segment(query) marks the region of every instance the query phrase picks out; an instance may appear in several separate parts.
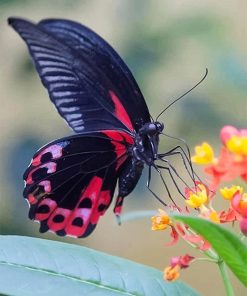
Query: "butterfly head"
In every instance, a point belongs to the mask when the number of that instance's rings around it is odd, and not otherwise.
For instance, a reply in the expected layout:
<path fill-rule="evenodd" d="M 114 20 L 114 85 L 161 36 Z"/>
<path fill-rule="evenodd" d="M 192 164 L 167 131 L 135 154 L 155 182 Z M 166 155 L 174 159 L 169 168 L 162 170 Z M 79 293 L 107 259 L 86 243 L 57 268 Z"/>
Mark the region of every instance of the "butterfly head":
<path fill-rule="evenodd" d="M 164 124 L 159 122 L 149 122 L 151 123 L 147 123 L 139 130 L 139 134 L 142 135 L 150 135 L 148 136 L 156 135 L 162 133 L 162 132 L 164 128 Z"/>

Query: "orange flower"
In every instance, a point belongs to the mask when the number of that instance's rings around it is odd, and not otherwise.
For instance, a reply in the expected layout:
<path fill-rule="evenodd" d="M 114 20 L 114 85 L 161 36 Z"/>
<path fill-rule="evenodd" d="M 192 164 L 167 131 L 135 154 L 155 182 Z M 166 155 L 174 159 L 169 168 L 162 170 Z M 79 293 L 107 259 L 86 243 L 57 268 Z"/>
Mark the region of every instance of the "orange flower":
<path fill-rule="evenodd" d="M 239 176 L 247 180 L 247 157 L 242 158 L 236 157 L 236 155 L 232 153 L 225 147 L 222 147 L 220 155 L 215 163 L 206 167 L 204 169 L 207 174 L 211 175 L 212 178 L 211 183 L 209 187 L 211 190 L 216 190 L 220 183 L 223 182 L 228 182 L 234 179 Z"/>
<path fill-rule="evenodd" d="M 220 221 L 220 223 L 233 222 L 237 220 L 236 212 L 231 208 L 230 208 L 226 211 L 222 211 L 218 214 Z"/>
<path fill-rule="evenodd" d="M 231 204 L 232 208 L 244 218 L 247 218 L 247 193 L 240 194 L 242 193 L 239 191 L 237 191 L 231 200 Z"/>
<path fill-rule="evenodd" d="M 241 232 L 246 236 L 247 236 L 247 193 L 244 193 L 242 194 L 238 191 L 233 197 L 231 201 L 231 205 L 234 210 L 240 215 L 239 220 L 239 224 Z"/>
<path fill-rule="evenodd" d="M 238 220 L 241 232 L 246 236 L 247 236 L 247 193 L 243 193 L 242 190 L 237 190 L 232 197 L 230 201 L 231 201 L 231 205 L 232 209 L 229 209 L 227 215 L 223 216 L 225 219 L 222 221 L 222 214 L 225 214 L 221 212 L 220 219 L 221 219 L 222 223 L 227 222 Z"/>
<path fill-rule="evenodd" d="M 174 281 L 180 276 L 179 271 L 182 269 L 188 268 L 190 263 L 194 258 L 195 257 L 188 255 L 190 254 L 186 254 L 183 256 L 172 257 L 169 266 L 165 268 L 164 273 L 164 279 L 170 281 Z"/>
<path fill-rule="evenodd" d="M 198 164 L 207 164 L 204 170 L 208 174 L 212 177 L 209 188 L 215 192 L 221 182 L 228 182 L 234 179 L 239 176 L 247 182 L 247 129 L 238 129 L 232 126 L 225 126 L 221 129 L 220 136 L 221 140 L 224 146 L 221 150 L 218 158 L 214 158 L 213 149 L 209 144 L 205 142 L 200 146 L 196 146 L 196 155 L 192 157 L 192 161 L 196 162 Z"/>
<path fill-rule="evenodd" d="M 159 210 L 159 215 L 154 216 L 151 218 L 152 224 L 152 230 L 164 230 L 169 226 L 171 226 L 171 221 L 169 217 L 166 213 L 166 212 L 160 209 Z"/>
<path fill-rule="evenodd" d="M 168 281 L 173 281 L 177 280 L 180 275 L 179 273 L 180 269 L 181 269 L 179 265 L 177 265 L 173 267 L 171 266 L 166 267 L 164 271 L 164 279 Z"/>
<path fill-rule="evenodd" d="M 152 230 L 156 231 L 159 230 L 164 230 L 168 228 L 168 226 L 169 226 L 171 230 L 170 235 L 172 237 L 172 241 L 166 245 L 171 245 L 175 244 L 178 240 L 178 234 L 174 226 L 173 225 L 171 220 L 165 211 L 159 209 L 159 214 L 151 218 L 152 224 Z"/>

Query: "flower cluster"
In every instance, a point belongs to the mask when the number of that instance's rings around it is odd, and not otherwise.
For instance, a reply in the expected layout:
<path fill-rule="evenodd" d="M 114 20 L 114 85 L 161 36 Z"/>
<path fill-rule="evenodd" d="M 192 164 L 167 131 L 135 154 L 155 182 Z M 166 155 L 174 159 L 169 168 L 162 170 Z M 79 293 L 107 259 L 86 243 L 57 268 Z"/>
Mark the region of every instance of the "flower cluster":
<path fill-rule="evenodd" d="M 173 257 L 170 262 L 170 265 L 164 269 L 164 278 L 167 280 L 171 281 L 175 281 L 179 276 L 179 271 L 182 269 L 189 267 L 190 262 L 194 259 L 194 257 L 189 255 L 190 254 L 185 254 L 187 255 L 181 256 Z"/>
<path fill-rule="evenodd" d="M 209 185 L 205 185 L 200 181 L 196 181 L 194 188 L 185 188 L 185 209 L 168 208 L 167 212 L 160 210 L 158 215 L 152 217 L 152 230 L 165 230 L 170 229 L 170 235 L 173 239 L 168 245 L 173 245 L 181 238 L 186 241 L 189 245 L 200 250 L 205 254 L 215 254 L 209 243 L 201 236 L 196 233 L 185 224 L 176 221 L 168 214 L 178 212 L 187 214 L 190 208 L 195 209 L 200 217 L 207 219 L 220 224 L 237 221 L 243 235 L 247 236 L 247 194 L 241 186 L 234 185 L 227 187 L 219 188 L 222 183 L 229 182 L 238 177 L 247 182 L 247 129 L 243 129 L 239 130 L 231 126 L 226 126 L 221 129 L 220 137 L 223 145 L 220 152 L 220 156 L 216 157 L 213 149 L 209 144 L 205 142 L 201 145 L 195 147 L 195 154 L 192 158 L 192 162 L 204 166 L 205 173 L 210 176 L 208 181 Z M 187 254 L 187 255 L 172 258 L 169 266 L 164 269 L 164 277 L 166 280 L 173 281 L 179 277 L 180 270 L 188 267 L 190 263 L 198 260 Z M 228 203 L 227 210 L 216 211 L 213 206 L 214 199 L 218 196 L 217 191 Z"/>
<path fill-rule="evenodd" d="M 245 181 L 247 181 L 247 129 L 238 129 L 232 126 L 224 126 L 220 133 L 220 138 L 223 145 L 219 157 L 215 159 L 213 149 L 208 143 L 204 143 L 200 146 L 195 147 L 196 154 L 192 157 L 192 161 L 198 164 L 206 165 L 204 169 L 205 173 L 211 176 L 209 183 L 209 187 L 212 192 L 216 192 L 221 183 L 225 182 L 229 182 L 238 177 L 242 178 Z M 234 185 L 233 186 L 221 188 L 220 192 L 223 198 L 230 201 L 230 205 L 227 211 L 222 211 L 217 214 L 216 220 L 221 223 L 239 221 L 240 229 L 245 236 L 247 233 L 247 193 L 245 193 L 242 187 Z"/>
<path fill-rule="evenodd" d="M 220 190 L 221 193 L 224 198 L 230 201 L 230 207 L 228 211 L 228 212 L 232 211 L 231 219 L 230 217 L 228 217 L 228 221 L 232 219 L 232 221 L 238 220 L 239 222 L 240 229 L 243 234 L 243 235 L 247 236 L 247 193 L 243 193 L 243 188 L 239 186 L 233 186 L 229 188 L 226 187 Z"/>
<path fill-rule="evenodd" d="M 213 149 L 209 144 L 205 142 L 201 145 L 195 147 L 196 154 L 192 157 L 192 161 L 197 164 L 206 165 L 204 169 L 205 173 L 211 176 L 210 184 L 209 186 L 211 190 L 216 190 L 221 182 L 228 182 L 240 176 L 244 181 L 247 181 L 247 129 L 238 129 L 232 126 L 226 126 L 222 128 L 220 134 L 220 138 L 223 145 L 221 149 L 220 154 L 216 159 Z"/>

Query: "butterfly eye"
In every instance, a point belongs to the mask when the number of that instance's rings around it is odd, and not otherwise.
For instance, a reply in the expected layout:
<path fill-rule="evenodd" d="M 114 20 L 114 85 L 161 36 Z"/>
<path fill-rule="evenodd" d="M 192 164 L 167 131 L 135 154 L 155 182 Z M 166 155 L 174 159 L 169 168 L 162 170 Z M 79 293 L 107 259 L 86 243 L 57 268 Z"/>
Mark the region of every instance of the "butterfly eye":
<path fill-rule="evenodd" d="M 162 132 L 164 128 L 164 124 L 159 122 L 157 122 L 155 123 L 156 127 L 156 130 L 161 133 Z"/>

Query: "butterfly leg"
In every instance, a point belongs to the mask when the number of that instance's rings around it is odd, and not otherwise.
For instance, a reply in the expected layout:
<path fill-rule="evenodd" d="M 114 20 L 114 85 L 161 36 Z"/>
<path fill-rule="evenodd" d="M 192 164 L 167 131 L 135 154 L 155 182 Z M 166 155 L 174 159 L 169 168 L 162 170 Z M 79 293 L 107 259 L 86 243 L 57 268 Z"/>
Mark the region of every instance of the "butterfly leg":
<path fill-rule="evenodd" d="M 160 159 L 160 161 L 164 162 L 167 166 L 168 167 L 164 167 L 160 165 L 157 165 L 157 167 L 168 170 L 169 174 L 171 177 L 175 185 L 175 182 L 176 184 L 174 177 L 172 173 L 173 172 L 176 176 L 186 187 L 190 188 L 190 187 L 183 178 L 182 178 L 174 167 L 169 160 L 165 159 Z"/>
<path fill-rule="evenodd" d="M 186 152 L 182 146 L 178 145 L 166 153 L 164 153 L 164 156 L 166 156 L 170 153 L 178 149 L 179 149 L 184 156 L 187 160 L 189 164 L 191 170 L 193 175 L 193 169 L 191 159 L 191 155 L 189 147 L 185 140 L 180 138 L 176 137 L 163 133 L 161 134 L 169 138 L 182 142 L 184 145 L 186 150 Z"/>
<path fill-rule="evenodd" d="M 158 167 L 154 164 L 153 166 L 158 173 L 162 181 L 162 182 L 166 189 L 168 195 L 170 199 L 174 205 L 176 208 L 177 206 L 173 198 L 172 197 L 167 185 L 165 181 L 162 173 Z M 167 168 L 169 172 L 170 176 L 171 174 L 169 170 L 169 168 Z M 164 169 L 166 168 L 165 166 Z"/>
<path fill-rule="evenodd" d="M 193 182 L 196 187 L 196 179 L 202 182 L 200 177 L 198 175 L 193 169 L 192 164 L 188 157 L 181 147 L 179 146 L 173 149 L 172 150 L 174 151 L 170 151 L 164 154 L 162 154 L 162 158 L 159 158 L 159 159 L 163 161 L 163 160 L 167 161 L 163 158 L 165 156 L 179 155 L 181 158 L 183 162 L 184 166 L 189 174 L 189 175 Z M 190 169 L 188 169 L 186 162 L 187 161 L 189 163 Z M 180 152 L 179 148 L 182 149 Z M 174 149 L 176 148 L 176 150 Z"/>
<path fill-rule="evenodd" d="M 168 204 L 164 203 L 164 201 L 158 197 L 158 195 L 154 193 L 154 191 L 150 188 L 151 178 L 151 166 L 149 166 L 148 170 L 149 168 L 148 174 L 148 178 L 146 186 L 151 193 L 160 203 L 166 207 L 167 205 Z"/>
<path fill-rule="evenodd" d="M 165 157 L 175 155 L 179 155 L 181 158 L 183 162 L 184 166 L 189 174 L 191 179 L 192 179 L 195 184 L 195 175 L 197 178 L 197 176 L 194 171 L 193 168 L 190 158 L 190 153 L 187 155 L 183 148 L 181 146 L 177 146 L 167 152 L 162 154 L 159 154 L 158 157 L 163 159 Z M 189 164 L 189 168 L 188 166 Z"/>
<path fill-rule="evenodd" d="M 157 165 L 157 168 L 162 169 L 163 169 L 167 170 L 177 190 L 181 196 L 183 196 L 184 199 L 185 197 L 185 196 L 181 191 L 174 177 L 172 172 L 174 172 L 179 179 L 184 183 L 186 187 L 190 188 L 186 183 L 179 175 L 175 169 L 175 168 L 171 166 L 173 168 L 171 169 L 168 167 L 163 166 L 159 165 Z"/>

